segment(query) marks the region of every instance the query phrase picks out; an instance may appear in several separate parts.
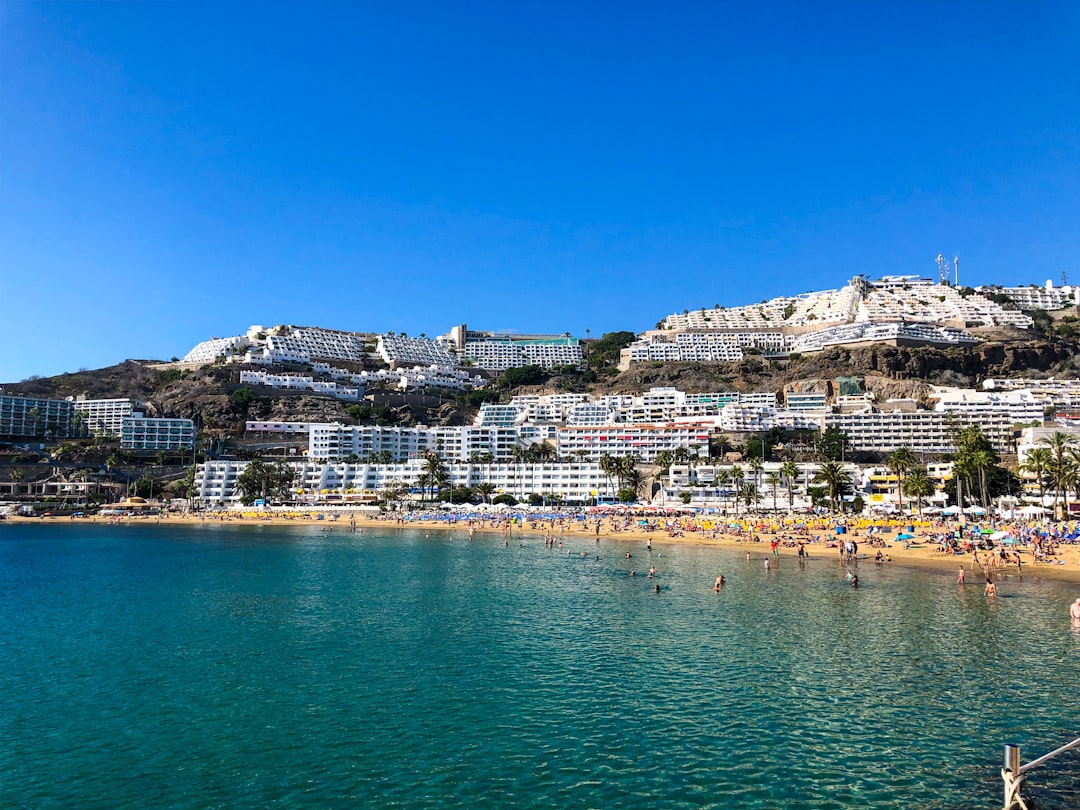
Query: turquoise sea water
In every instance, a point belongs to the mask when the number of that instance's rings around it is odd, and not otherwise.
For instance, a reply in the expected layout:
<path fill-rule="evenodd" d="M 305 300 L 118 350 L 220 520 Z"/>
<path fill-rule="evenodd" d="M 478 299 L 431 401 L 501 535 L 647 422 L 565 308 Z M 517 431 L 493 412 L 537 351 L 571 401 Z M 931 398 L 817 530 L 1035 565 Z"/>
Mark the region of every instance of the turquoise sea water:
<path fill-rule="evenodd" d="M 651 557 L 641 545 L 571 540 L 563 550 L 548 550 L 538 538 L 512 539 L 410 531 L 360 535 L 268 527 L 0 526 L 0 808 L 523 807 L 547 808 L 726 807 L 760 808 L 998 807 L 1000 746 L 1019 740 L 1028 759 L 1080 734 L 1080 643 L 1066 617 L 1076 587 L 1029 578 L 1005 580 L 997 603 L 988 605 L 979 586 L 955 587 L 950 576 L 860 564 L 860 589 L 847 586 L 831 553 L 800 567 L 787 557 L 773 574 L 735 551 L 657 544 Z M 1042 808 L 1080 805 L 1079 754 L 1032 778 Z M 710 589 L 718 572 L 729 580 L 720 595 Z"/>

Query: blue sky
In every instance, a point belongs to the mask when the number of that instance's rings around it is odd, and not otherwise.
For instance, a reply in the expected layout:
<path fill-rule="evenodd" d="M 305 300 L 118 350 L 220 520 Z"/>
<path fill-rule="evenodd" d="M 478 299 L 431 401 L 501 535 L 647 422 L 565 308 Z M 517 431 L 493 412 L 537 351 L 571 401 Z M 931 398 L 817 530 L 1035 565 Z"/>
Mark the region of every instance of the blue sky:
<path fill-rule="evenodd" d="M 854 274 L 934 273 L 936 253 L 960 254 L 962 282 L 1039 283 L 1067 272 L 1080 282 L 1080 3 L 836 2 L 686 3 L 0 3 L 0 381 L 102 366 L 130 357 L 170 357 L 209 337 L 240 333 L 250 324 L 296 323 L 347 329 L 437 334 L 462 321 L 476 328 L 583 333 L 647 329 L 670 312 L 840 286 Z"/>

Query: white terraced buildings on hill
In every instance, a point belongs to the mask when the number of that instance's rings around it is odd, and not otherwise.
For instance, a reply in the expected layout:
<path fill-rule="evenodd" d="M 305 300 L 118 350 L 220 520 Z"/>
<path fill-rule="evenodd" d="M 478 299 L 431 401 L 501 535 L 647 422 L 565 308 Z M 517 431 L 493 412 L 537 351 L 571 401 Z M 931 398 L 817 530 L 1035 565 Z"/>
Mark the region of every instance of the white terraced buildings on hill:
<path fill-rule="evenodd" d="M 1054 311 L 1076 306 L 1078 302 L 1078 287 L 1068 285 L 1056 286 L 1048 279 L 1043 287 L 1033 285 L 1014 287 L 1001 287 L 991 286 L 976 288 L 982 293 L 989 295 L 1002 295 L 1022 310 L 1039 310 Z"/>
<path fill-rule="evenodd" d="M 858 276 L 842 289 L 781 297 L 746 306 L 696 310 L 670 315 L 658 324 L 659 329 L 647 331 L 621 353 L 620 367 L 625 369 L 632 363 L 656 361 L 738 361 L 748 353 L 775 355 L 819 350 L 827 346 L 879 342 L 907 345 L 958 345 L 976 341 L 961 330 L 974 327 L 1007 327 L 1027 330 L 1033 324 L 1029 315 L 1001 306 L 980 292 L 937 283 L 914 276 L 892 276 L 873 281 Z"/>
<path fill-rule="evenodd" d="M 452 328 L 449 333 L 440 337 L 438 341 L 454 352 L 461 359 L 489 372 L 502 372 L 512 368 L 530 365 L 535 365 L 545 369 L 551 369 L 566 366 L 580 367 L 583 362 L 583 351 L 579 341 L 568 333 L 561 335 L 540 335 L 506 334 L 469 330 L 464 323 Z"/>
<path fill-rule="evenodd" d="M 308 375 L 290 374 L 274 374 L 263 371 L 254 371 L 242 370 L 239 375 L 241 383 L 264 386 L 279 389 L 311 391 L 315 393 L 327 394 L 336 398 L 349 401 L 355 401 L 360 398 L 362 389 L 355 387 L 341 386 L 337 382 L 317 380 Z"/>
<path fill-rule="evenodd" d="M 242 362 L 267 365 L 278 363 L 310 364 L 315 361 L 335 361 L 361 364 L 374 352 L 376 339 L 373 335 L 311 327 L 280 325 L 268 329 L 260 325 L 252 325 L 245 335 L 226 338 L 215 338 L 197 345 L 182 358 L 184 363 L 213 362 L 219 358 L 236 359 Z"/>

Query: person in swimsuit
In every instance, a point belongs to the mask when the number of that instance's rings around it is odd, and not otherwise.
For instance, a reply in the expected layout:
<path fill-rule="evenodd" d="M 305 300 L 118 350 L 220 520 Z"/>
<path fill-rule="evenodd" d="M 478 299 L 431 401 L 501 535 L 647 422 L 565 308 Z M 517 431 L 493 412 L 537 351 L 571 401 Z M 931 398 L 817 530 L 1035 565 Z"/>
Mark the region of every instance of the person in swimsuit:
<path fill-rule="evenodd" d="M 1075 622 L 1080 622 L 1080 598 L 1077 598 L 1070 608 L 1070 613 L 1071 619 Z"/>
<path fill-rule="evenodd" d="M 962 565 L 959 568 L 957 580 L 957 584 L 961 585 L 965 584 L 965 571 Z"/>
<path fill-rule="evenodd" d="M 993 579 L 987 578 L 984 590 L 984 594 L 989 598 L 996 598 L 997 593 L 996 586 L 992 580 Z"/>

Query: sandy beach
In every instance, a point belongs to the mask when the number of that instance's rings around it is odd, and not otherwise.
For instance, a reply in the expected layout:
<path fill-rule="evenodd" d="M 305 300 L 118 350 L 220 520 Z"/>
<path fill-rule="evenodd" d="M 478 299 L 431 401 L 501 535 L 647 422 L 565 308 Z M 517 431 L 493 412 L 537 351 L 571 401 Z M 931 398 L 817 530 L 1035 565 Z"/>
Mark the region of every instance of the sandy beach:
<path fill-rule="evenodd" d="M 448 515 L 431 512 L 370 515 L 366 513 L 336 515 L 316 509 L 286 513 L 220 512 L 111 517 L 6 517 L 2 525 L 108 523 L 118 525 L 242 525 L 319 526 L 324 532 L 411 531 L 440 531 L 537 537 L 548 536 L 572 550 L 594 549 L 597 541 L 635 547 L 693 544 L 737 549 L 761 558 L 772 553 L 772 541 L 778 541 L 777 555 L 796 559 L 798 552 L 797 543 L 802 543 L 810 559 L 841 563 L 837 541 L 852 540 L 858 544 L 858 562 L 863 565 L 879 564 L 904 567 L 955 580 L 960 565 L 964 567 L 969 585 L 981 584 L 987 551 L 979 550 L 979 564 L 973 566 L 973 553 L 942 553 L 936 538 L 939 533 L 956 529 L 956 524 L 891 518 L 847 519 L 844 534 L 837 535 L 835 526 L 828 519 L 772 517 L 734 520 L 711 517 L 649 518 L 613 516 L 553 520 L 525 515 L 521 522 L 497 515 Z M 1037 562 L 1027 545 L 1018 544 L 1007 549 L 1021 553 L 1021 571 L 1013 562 L 993 568 L 995 577 L 1041 577 L 1080 582 L 1080 545 L 1059 544 L 1047 562 Z M 896 537 L 912 526 L 914 538 L 904 541 Z M 875 557 L 879 550 L 888 559 L 876 564 Z"/>

